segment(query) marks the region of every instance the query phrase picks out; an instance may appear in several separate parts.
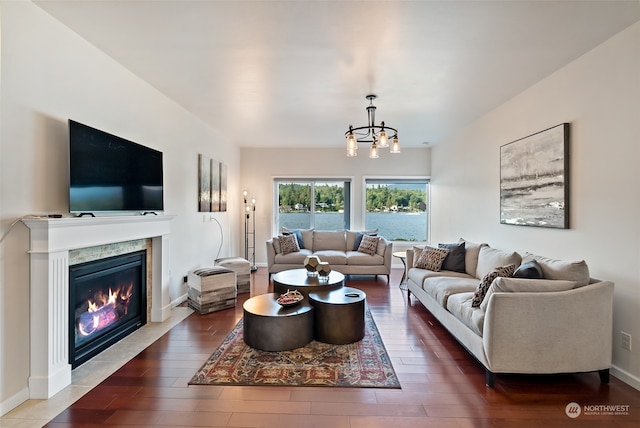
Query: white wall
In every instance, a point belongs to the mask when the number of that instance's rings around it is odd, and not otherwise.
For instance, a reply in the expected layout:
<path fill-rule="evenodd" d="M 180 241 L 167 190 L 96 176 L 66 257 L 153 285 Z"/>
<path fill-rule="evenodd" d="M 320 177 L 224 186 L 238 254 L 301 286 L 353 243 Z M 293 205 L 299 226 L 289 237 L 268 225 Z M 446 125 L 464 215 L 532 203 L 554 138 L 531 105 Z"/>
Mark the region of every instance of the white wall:
<path fill-rule="evenodd" d="M 220 256 L 236 255 L 235 239 L 229 239 L 230 232 L 238 230 L 239 215 L 238 178 L 240 152 L 233 144 L 98 50 L 30 2 L 1 2 L 1 47 L 0 184 L 0 234 L 4 234 L 13 220 L 29 214 L 68 213 L 67 120 L 70 118 L 164 152 L 165 211 L 177 216 L 172 222 L 170 299 L 180 299 L 186 291 L 182 278 L 189 269 L 211 263 L 217 254 L 220 236 L 217 224 L 209 220 L 211 215 L 221 222 L 225 235 L 225 245 Z M 28 229 L 19 222 L 0 246 L 0 415 L 5 413 L 28 398 L 29 354 L 29 282 Z M 197 166 L 198 152 L 228 164 L 229 174 L 229 212 L 206 215 L 197 212 Z"/>
<path fill-rule="evenodd" d="M 266 256 L 265 241 L 278 233 L 272 227 L 274 211 L 273 190 L 273 179 L 279 177 L 336 178 L 352 178 L 352 217 L 351 230 L 362 230 L 364 217 L 362 185 L 364 177 L 402 177 L 431 176 L 431 155 L 429 148 L 403 148 L 400 154 L 391 154 L 383 149 L 378 159 L 368 159 L 368 152 L 363 145 L 356 158 L 347 158 L 345 149 L 298 149 L 294 150 L 245 148 L 241 150 L 241 170 L 240 187 L 248 189 L 251 195 L 255 195 L 257 199 L 256 210 L 256 262 L 258 266 L 266 266 Z M 238 231 L 238 236 L 242 238 L 238 248 L 244 249 L 244 222 Z M 397 259 L 393 262 L 400 263 Z"/>
<path fill-rule="evenodd" d="M 495 247 L 530 252 L 563 259 L 586 259 L 593 277 L 615 281 L 614 321 L 613 374 L 640 389 L 640 266 L 640 193 L 638 186 L 640 177 L 640 27 L 637 23 L 475 122 L 447 141 L 433 148 L 432 158 L 432 237 L 434 242 L 452 240 L 461 236 L 473 241 L 484 241 Z M 564 122 L 571 123 L 571 165 L 570 230 L 563 230 L 499 225 L 499 146 Z M 620 348 L 620 330 L 631 333 L 636 342 L 631 353 Z"/>

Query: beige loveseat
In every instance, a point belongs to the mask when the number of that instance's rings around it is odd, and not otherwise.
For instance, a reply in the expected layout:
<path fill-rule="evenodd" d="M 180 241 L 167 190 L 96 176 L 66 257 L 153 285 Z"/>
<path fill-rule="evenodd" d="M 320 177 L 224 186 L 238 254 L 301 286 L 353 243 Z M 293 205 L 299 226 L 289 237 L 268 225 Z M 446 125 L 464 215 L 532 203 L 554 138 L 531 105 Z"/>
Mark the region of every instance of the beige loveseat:
<path fill-rule="evenodd" d="M 472 243 L 461 239 L 458 243 L 448 244 L 447 260 L 439 270 L 432 264 L 441 261 L 432 249 L 430 257 L 424 255 L 416 268 L 417 257 L 424 251 L 415 247 L 407 252 L 407 269 L 409 297 L 412 293 L 486 369 L 486 385 L 493 387 L 496 373 L 543 374 L 573 373 L 599 371 L 601 382 L 608 383 L 612 351 L 612 328 L 613 282 L 591 279 L 586 263 L 582 261 L 568 262 L 526 253 L 523 258 L 517 253 L 494 249 L 485 244 Z M 509 270 L 499 268 L 514 265 L 518 277 L 509 276 Z M 484 281 L 488 286 L 483 298 L 481 287 Z M 424 268 L 425 261 L 434 270 Z"/>
<path fill-rule="evenodd" d="M 304 230 L 290 231 L 290 233 L 297 236 L 300 248 L 296 251 L 288 252 L 282 251 L 280 240 L 283 236 L 271 238 L 266 243 L 268 269 L 269 275 L 285 270 L 302 268 L 306 257 L 312 255 L 318 256 L 321 261 L 329 263 L 332 269 L 347 275 L 385 275 L 389 281 L 392 257 L 392 243 L 384 238 L 375 236 L 371 239 L 377 240 L 374 254 L 369 254 L 358 250 L 360 246 L 358 243 L 365 235 L 372 236 L 366 232 L 342 231 L 327 231 L 308 229 Z"/>

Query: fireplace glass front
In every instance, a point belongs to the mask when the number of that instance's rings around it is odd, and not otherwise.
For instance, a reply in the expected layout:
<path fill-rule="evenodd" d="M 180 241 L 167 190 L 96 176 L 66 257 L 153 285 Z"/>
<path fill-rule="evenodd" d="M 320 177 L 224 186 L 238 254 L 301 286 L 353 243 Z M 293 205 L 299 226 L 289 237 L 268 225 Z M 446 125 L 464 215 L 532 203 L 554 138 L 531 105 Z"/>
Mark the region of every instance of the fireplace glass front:
<path fill-rule="evenodd" d="M 75 368 L 144 325 L 146 321 L 146 250 L 83 263 L 70 266 L 69 285 L 70 310 L 69 319 L 69 348 L 70 364 Z"/>

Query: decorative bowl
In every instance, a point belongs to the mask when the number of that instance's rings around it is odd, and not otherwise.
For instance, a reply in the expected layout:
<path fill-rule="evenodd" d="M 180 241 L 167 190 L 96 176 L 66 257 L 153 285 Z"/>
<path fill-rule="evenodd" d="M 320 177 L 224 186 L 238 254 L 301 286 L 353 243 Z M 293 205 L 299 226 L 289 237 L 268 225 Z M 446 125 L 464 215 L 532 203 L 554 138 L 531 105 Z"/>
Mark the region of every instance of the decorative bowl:
<path fill-rule="evenodd" d="M 285 293 L 280 295 L 276 302 L 282 306 L 292 306 L 297 304 L 301 302 L 304 298 L 304 297 L 299 291 L 295 290 L 291 291 L 289 290 Z"/>

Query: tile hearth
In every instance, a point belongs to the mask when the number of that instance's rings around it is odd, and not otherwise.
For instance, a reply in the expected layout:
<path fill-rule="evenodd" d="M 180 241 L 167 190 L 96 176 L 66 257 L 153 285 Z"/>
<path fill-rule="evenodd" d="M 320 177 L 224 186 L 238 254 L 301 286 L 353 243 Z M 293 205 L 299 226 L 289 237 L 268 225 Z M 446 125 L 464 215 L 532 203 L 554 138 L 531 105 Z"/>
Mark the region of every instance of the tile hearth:
<path fill-rule="evenodd" d="M 49 421 L 113 373 L 188 316 L 194 311 L 187 307 L 176 307 L 171 310 L 170 317 L 161 323 L 148 323 L 140 329 L 72 371 L 72 383 L 48 400 L 34 399 L 29 400 L 0 418 L 0 426 L 16 428 L 40 428 Z"/>

